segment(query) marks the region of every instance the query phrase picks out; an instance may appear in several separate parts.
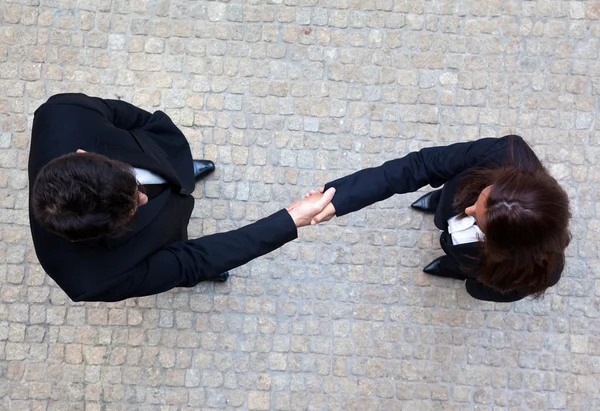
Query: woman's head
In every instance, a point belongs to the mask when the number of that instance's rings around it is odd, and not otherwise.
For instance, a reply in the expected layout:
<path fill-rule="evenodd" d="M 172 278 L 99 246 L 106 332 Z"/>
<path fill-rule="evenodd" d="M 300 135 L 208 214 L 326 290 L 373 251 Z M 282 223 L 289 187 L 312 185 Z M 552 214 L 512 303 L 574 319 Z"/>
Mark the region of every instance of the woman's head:
<path fill-rule="evenodd" d="M 501 291 L 507 291 L 517 289 L 528 290 L 530 294 L 540 294 L 547 288 L 550 275 L 561 261 L 564 250 L 568 245 L 571 237 L 568 228 L 570 216 L 568 196 L 553 177 L 541 166 L 533 171 L 526 171 L 513 166 L 487 170 L 475 170 L 463 181 L 455 199 L 455 206 L 465 210 L 466 214 L 474 216 L 485 235 L 485 240 L 482 244 L 483 256 L 479 268 L 478 281 Z"/>
<path fill-rule="evenodd" d="M 78 151 L 77 153 L 67 154 L 55 159 L 43 167 L 36 178 L 31 196 L 32 213 L 37 221 L 46 229 L 71 241 L 80 241 L 106 237 L 117 237 L 124 234 L 129 229 L 132 218 L 138 206 L 148 200 L 140 197 L 136 179 L 130 166 L 97 154 Z"/>

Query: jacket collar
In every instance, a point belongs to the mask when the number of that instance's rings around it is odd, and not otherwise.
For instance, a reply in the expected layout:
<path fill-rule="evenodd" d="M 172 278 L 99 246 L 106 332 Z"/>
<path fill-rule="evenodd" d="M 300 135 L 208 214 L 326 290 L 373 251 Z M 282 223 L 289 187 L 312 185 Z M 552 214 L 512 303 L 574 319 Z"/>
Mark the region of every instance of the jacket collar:
<path fill-rule="evenodd" d="M 136 137 L 134 132 L 130 132 L 137 141 L 141 149 L 140 151 L 125 150 L 116 143 L 103 143 L 89 150 L 104 155 L 111 159 L 123 162 L 137 168 L 142 168 L 154 172 L 167 180 L 171 184 L 181 188 L 181 184 L 177 175 L 166 155 L 157 147 L 152 147 L 150 143 L 145 142 L 139 143 L 144 140 Z"/>

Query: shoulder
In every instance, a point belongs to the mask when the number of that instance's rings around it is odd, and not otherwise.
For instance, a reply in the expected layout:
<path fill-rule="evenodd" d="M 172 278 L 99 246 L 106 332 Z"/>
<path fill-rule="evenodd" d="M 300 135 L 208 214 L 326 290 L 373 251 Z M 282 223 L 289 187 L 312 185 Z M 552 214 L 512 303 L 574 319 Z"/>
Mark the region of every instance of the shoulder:
<path fill-rule="evenodd" d="M 108 114 L 106 107 L 101 99 L 81 94 L 72 94 L 59 94 L 51 97 L 35 111 L 33 120 L 32 135 L 32 139 L 36 139 L 40 134 L 44 134 L 46 139 L 49 135 L 69 133 L 76 131 L 78 135 L 94 127 L 100 122 L 104 122 Z"/>
<path fill-rule="evenodd" d="M 515 155 L 517 155 L 524 152 L 533 154 L 533 151 L 529 144 L 525 140 L 525 139 L 518 135 L 509 135 L 502 137 L 502 139 L 507 148 L 508 147 L 514 149 Z"/>
<path fill-rule="evenodd" d="M 90 97 L 84 94 L 80 93 L 60 93 L 52 96 L 35 111 L 37 112 L 54 106 L 61 105 L 75 105 L 83 101 L 90 99 Z"/>
<path fill-rule="evenodd" d="M 513 165 L 518 168 L 526 170 L 534 171 L 541 166 L 541 162 L 527 142 L 520 135 L 508 135 L 497 139 L 497 143 L 494 147 L 494 152 L 489 154 L 494 160 L 495 163 L 502 166 Z"/>
<path fill-rule="evenodd" d="M 509 149 L 512 148 L 516 150 L 531 149 L 525 140 L 521 136 L 517 135 L 507 135 L 502 137 L 498 138 L 498 147 L 507 148 Z"/>
<path fill-rule="evenodd" d="M 103 104 L 103 100 L 95 97 L 91 97 L 81 93 L 64 93 L 62 94 L 57 94 L 52 96 L 34 112 L 34 118 L 53 116 L 61 112 L 67 113 L 72 113 L 76 110 L 90 110 L 106 116 L 107 107 Z"/>

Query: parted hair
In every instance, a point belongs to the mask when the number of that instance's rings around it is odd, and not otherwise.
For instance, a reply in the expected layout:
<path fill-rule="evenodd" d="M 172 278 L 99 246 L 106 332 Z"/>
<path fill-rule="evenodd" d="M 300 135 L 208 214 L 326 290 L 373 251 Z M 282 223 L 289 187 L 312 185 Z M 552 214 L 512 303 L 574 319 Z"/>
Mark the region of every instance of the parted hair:
<path fill-rule="evenodd" d="M 131 166 L 95 153 L 70 153 L 54 159 L 42 168 L 35 179 L 30 201 L 34 218 L 46 229 L 70 241 L 81 241 L 102 238 L 114 238 L 125 234 L 130 228 L 132 217 L 137 207 L 137 193 L 138 185 Z"/>
<path fill-rule="evenodd" d="M 502 292 L 517 290 L 528 295 L 541 296 L 548 287 L 552 273 L 564 264 L 564 250 L 570 244 L 571 236 L 568 226 L 571 215 L 568 197 L 564 190 L 535 157 L 524 156 L 517 166 L 511 153 L 511 164 L 505 167 L 486 169 L 474 169 L 460 182 L 454 200 L 455 209 L 463 209 L 471 205 L 484 188 L 491 186 L 486 202 L 485 225 L 485 240 L 481 242 L 482 254 L 475 269 L 478 273 L 477 280 L 487 286 Z M 512 154 L 515 146 L 514 140 L 510 148 Z M 533 151 L 526 147 L 532 156 Z"/>

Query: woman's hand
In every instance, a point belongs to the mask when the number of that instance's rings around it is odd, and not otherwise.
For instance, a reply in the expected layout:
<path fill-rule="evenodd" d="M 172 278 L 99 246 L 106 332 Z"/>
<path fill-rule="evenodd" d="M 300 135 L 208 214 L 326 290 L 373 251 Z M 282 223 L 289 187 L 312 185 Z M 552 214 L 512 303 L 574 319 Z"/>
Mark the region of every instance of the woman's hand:
<path fill-rule="evenodd" d="M 313 191 L 307 194 L 304 199 L 295 202 L 286 209 L 289 213 L 297 227 L 301 227 L 311 224 L 315 224 L 321 221 L 326 221 L 319 217 L 321 213 L 325 212 L 330 205 L 333 209 L 331 202 L 335 193 L 335 188 L 331 188 L 324 192 L 322 188 L 319 192 Z M 317 222 L 314 218 L 318 218 Z"/>
<path fill-rule="evenodd" d="M 320 213 L 313 218 L 311 224 L 316 224 L 328 221 L 335 216 L 336 211 L 334 205 L 330 202 Z M 311 190 L 310 192 L 306 193 L 305 198 L 307 198 L 315 194 L 324 192 L 324 187 L 322 187 L 317 190 Z"/>

